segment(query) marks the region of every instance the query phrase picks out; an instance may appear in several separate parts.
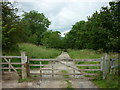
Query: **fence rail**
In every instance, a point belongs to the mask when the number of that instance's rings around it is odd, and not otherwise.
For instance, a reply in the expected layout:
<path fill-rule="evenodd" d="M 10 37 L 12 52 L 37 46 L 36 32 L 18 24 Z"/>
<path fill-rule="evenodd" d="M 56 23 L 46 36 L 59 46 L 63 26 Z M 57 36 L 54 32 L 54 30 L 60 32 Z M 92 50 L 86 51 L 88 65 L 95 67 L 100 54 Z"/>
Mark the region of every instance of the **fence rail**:
<path fill-rule="evenodd" d="M 0 58 L 21 58 L 21 56 L 0 56 Z"/>
<path fill-rule="evenodd" d="M 102 59 L 73 59 L 73 61 L 82 61 L 80 62 L 85 61 L 83 62 L 90 61 L 102 61 Z"/>
<path fill-rule="evenodd" d="M 53 78 L 55 74 L 56 75 L 75 75 L 73 76 L 78 75 L 96 75 L 98 74 L 78 73 L 74 72 L 77 70 L 78 71 L 102 71 L 103 75 L 103 79 L 105 79 L 106 78 L 108 73 L 110 73 L 111 70 L 115 68 L 120 66 L 120 64 L 118 64 L 118 59 L 110 59 L 108 55 L 106 54 L 100 59 L 64 59 L 60 60 L 54 59 L 46 59 L 30 58 L 29 60 L 25 54 L 25 52 L 23 52 L 22 51 L 21 56 L 0 56 L 0 58 L 1 58 L 5 61 L 0 63 L 2 65 L 7 65 L 7 67 L 2 67 L 2 70 L 4 70 L 4 69 L 9 71 L 10 72 L 15 71 L 16 73 L 18 69 L 22 70 L 21 71 L 22 78 L 26 78 L 27 77 L 31 74 L 37 74 L 35 73 L 31 73 L 30 70 L 35 69 L 37 68 L 30 68 L 33 67 L 39 66 L 40 73 L 36 73 L 39 74 L 40 76 L 43 75 L 52 75 Z M 64 70 L 62 69 L 58 68 L 60 69 L 54 67 L 55 62 L 60 62 L 61 64 L 65 64 L 59 61 L 69 61 L 78 62 L 76 61 L 81 62 L 100 62 L 100 64 L 75 64 L 76 67 L 82 66 L 82 67 L 86 66 L 90 67 L 88 66 L 97 66 L 100 68 L 98 69 L 75 69 L 75 68 L 68 65 L 65 66 L 67 66 L 73 68 L 69 70 L 73 70 L 73 73 L 67 74 L 56 73 L 53 71 L 58 70 Z M 14 62 L 14 60 L 11 61 L 11 59 L 16 59 L 14 58 L 21 59 L 21 62 Z M 49 65 L 50 64 L 42 64 L 42 61 L 48 61 L 53 63 Z M 43 70 L 51 70 L 52 73 L 42 73 Z M 41 63 L 38 64 L 30 63 L 30 61 L 32 62 L 37 61 Z M 19 65 L 19 67 L 18 66 L 16 67 L 13 65 Z M 47 66 L 52 66 L 49 68 L 47 68 Z"/>

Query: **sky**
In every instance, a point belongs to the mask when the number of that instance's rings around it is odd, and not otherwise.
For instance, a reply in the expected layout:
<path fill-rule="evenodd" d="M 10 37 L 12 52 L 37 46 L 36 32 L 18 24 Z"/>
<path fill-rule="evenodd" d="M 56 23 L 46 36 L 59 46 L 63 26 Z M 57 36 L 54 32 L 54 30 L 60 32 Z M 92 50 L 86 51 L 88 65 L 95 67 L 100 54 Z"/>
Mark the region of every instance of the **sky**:
<path fill-rule="evenodd" d="M 22 14 L 24 10 L 25 11 L 28 12 L 32 10 L 35 10 L 39 12 L 40 13 L 44 13 L 45 16 L 51 21 L 51 25 L 49 26 L 49 30 L 60 31 L 62 34 L 63 37 L 65 32 L 66 33 L 69 32 L 74 24 L 79 21 L 84 20 L 86 21 L 87 20 L 87 16 L 91 16 L 95 11 L 99 11 L 101 7 L 106 6 L 110 5 L 109 4 L 109 1 L 113 1 L 111 0 L 16 0 L 16 2 L 19 2 L 15 5 L 17 6 L 19 10 L 19 14 Z M 9 0 L 12 1 L 14 0 Z"/>

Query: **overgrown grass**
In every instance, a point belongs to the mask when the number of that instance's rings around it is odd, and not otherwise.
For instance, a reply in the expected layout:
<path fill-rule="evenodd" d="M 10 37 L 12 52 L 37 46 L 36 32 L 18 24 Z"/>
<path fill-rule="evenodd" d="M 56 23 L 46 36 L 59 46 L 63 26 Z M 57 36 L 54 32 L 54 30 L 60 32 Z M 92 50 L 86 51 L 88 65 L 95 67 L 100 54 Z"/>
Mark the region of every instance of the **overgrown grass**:
<path fill-rule="evenodd" d="M 101 58 L 102 54 L 101 54 L 98 52 L 94 50 L 89 49 L 81 50 L 75 50 L 69 49 L 68 52 L 71 58 L 76 59 L 92 59 Z"/>
<path fill-rule="evenodd" d="M 47 48 L 43 46 L 38 46 L 33 44 L 27 43 L 20 43 L 22 44 L 18 44 L 19 48 L 18 52 L 17 50 L 12 52 L 12 51 L 8 53 L 5 53 L 6 56 L 20 56 L 21 55 L 20 51 L 21 52 L 25 51 L 27 56 L 29 57 L 27 58 L 39 58 L 43 59 L 43 58 L 47 59 L 52 58 L 56 58 L 58 55 L 59 57 L 59 55 L 61 52 L 61 50 L 54 49 L 50 48 Z M 16 59 L 11 59 L 11 62 L 21 62 L 21 59 L 20 59 L 14 58 Z M 30 61 L 31 64 L 40 64 L 40 62 L 38 61 Z M 30 66 L 30 68 L 40 68 L 40 66 Z M 48 64 L 48 61 L 41 61 L 42 64 Z M 12 65 L 15 67 L 21 67 L 21 65 Z M 3 65 L 3 67 L 8 67 L 8 65 Z"/>
<path fill-rule="evenodd" d="M 119 81 L 120 79 L 119 80 L 120 76 L 116 75 L 109 74 L 106 80 L 98 79 L 100 80 L 95 79 L 97 80 L 93 80 L 93 83 L 96 85 L 100 88 L 118 88 L 120 89 L 119 83 L 120 83 Z M 117 90 L 118 89 L 116 89 L 116 90 Z"/>
<path fill-rule="evenodd" d="M 108 74 L 108 76 L 106 80 L 103 80 L 102 77 L 102 72 L 100 71 L 85 71 L 83 72 L 90 73 L 96 73 L 100 74 L 97 76 L 93 76 L 92 77 L 96 79 L 94 80 L 92 80 L 94 84 L 98 86 L 100 88 L 120 88 L 119 82 L 120 78 L 120 76 L 119 76 L 116 74 L 112 75 L 114 74 Z M 78 59 L 92 59 L 101 58 L 104 53 L 100 53 L 97 51 L 85 49 L 86 50 L 68 50 L 68 52 L 71 57 L 71 58 Z M 100 67 L 98 66 L 78 66 L 79 69 L 97 69 Z M 77 64 L 99 64 L 99 62 L 74 62 Z M 108 57 L 113 58 L 117 58 L 117 53 L 116 53 L 111 52 L 107 54 L 111 55 Z M 91 77 L 91 76 L 87 76 L 87 77 Z"/>
<path fill-rule="evenodd" d="M 19 50 L 8 52 L 4 52 L 3 50 L 4 57 L 5 55 L 7 56 L 11 55 L 9 56 L 17 56 L 15 55 L 20 56 L 22 51 L 25 51 L 27 56 L 30 58 L 56 58 L 61 52 L 61 50 L 51 48 L 47 48 L 43 46 L 38 46 L 33 44 L 27 43 L 20 43 L 22 44 L 18 44 L 18 46 Z"/>
<path fill-rule="evenodd" d="M 49 48 L 47 48 L 43 46 L 37 46 L 32 44 L 26 43 L 22 43 L 24 44 L 19 44 L 20 51 L 25 51 L 27 55 L 31 58 L 55 58 L 62 52 L 60 50 Z"/>

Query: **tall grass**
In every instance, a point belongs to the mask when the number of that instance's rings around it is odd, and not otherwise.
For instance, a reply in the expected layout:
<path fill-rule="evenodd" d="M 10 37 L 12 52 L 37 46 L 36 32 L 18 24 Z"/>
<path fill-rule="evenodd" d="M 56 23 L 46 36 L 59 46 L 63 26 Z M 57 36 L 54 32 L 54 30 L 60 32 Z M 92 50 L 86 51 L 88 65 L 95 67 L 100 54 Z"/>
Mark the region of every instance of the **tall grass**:
<path fill-rule="evenodd" d="M 74 50 L 70 49 L 69 51 L 68 49 L 68 52 L 71 58 L 78 59 L 90 59 L 101 58 L 101 56 L 103 55 L 98 52 L 90 49 L 78 50 Z"/>
<path fill-rule="evenodd" d="M 21 43 L 23 44 L 19 44 L 19 47 L 21 52 L 24 51 L 26 52 L 27 56 L 29 56 L 31 58 L 55 58 L 62 52 L 60 50 L 49 48 L 47 48 L 43 46 L 37 46 L 32 44 L 26 43 Z"/>
<path fill-rule="evenodd" d="M 112 75 L 114 74 L 108 74 L 108 76 L 106 80 L 103 80 L 102 77 L 102 72 L 100 71 L 85 71 L 83 72 L 90 73 L 97 73 L 100 75 L 96 76 L 85 76 L 87 77 L 91 77 L 96 79 L 91 81 L 98 86 L 100 88 L 120 88 L 119 81 L 120 76 L 119 76 L 116 74 Z M 78 59 L 92 59 L 101 58 L 104 53 L 101 53 L 101 54 L 97 51 L 85 49 L 86 50 L 70 50 L 72 49 L 68 50 L 69 56 L 70 54 L 71 58 Z M 78 66 L 79 69 L 97 69 L 100 67 L 98 66 Z M 77 64 L 99 64 L 99 62 L 74 62 Z M 114 52 L 110 52 L 108 53 L 110 58 L 117 58 L 117 53 Z M 115 89 L 113 90 L 117 90 L 119 89 Z"/>

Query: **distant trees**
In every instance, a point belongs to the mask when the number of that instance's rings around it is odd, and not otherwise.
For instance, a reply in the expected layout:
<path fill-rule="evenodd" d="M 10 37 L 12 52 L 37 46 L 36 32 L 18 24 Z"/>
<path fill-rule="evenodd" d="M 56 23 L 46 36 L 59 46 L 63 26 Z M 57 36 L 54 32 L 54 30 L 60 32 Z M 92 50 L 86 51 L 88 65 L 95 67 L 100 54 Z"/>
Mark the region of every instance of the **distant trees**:
<path fill-rule="evenodd" d="M 54 48 L 59 48 L 64 49 L 68 48 L 77 49 L 93 49 L 97 50 L 100 49 L 108 52 L 109 51 L 115 51 L 120 53 L 120 7 L 120 1 L 118 2 L 111 2 L 109 3 L 110 7 L 102 7 L 99 13 L 96 11 L 90 18 L 89 16 L 87 21 L 80 21 L 75 23 L 69 33 L 66 34 L 64 38 L 60 36 L 60 32 L 56 31 L 48 30 L 48 28 L 51 23 L 45 16 L 44 14 L 33 10 L 29 12 L 24 12 L 24 13 L 21 18 L 17 14 L 18 9 L 14 7 L 14 5 L 10 2 L 6 1 L 2 1 L 4 2 L 0 3 L 2 7 L 2 17 L 1 16 L 0 19 L 2 18 L 2 23 L 0 21 L 0 24 L 2 24 L 2 43 L 3 50 L 7 52 L 12 50 L 16 50 L 17 46 L 17 43 L 22 42 L 28 42 L 33 43 L 39 45 L 43 45 L 47 47 Z"/>
<path fill-rule="evenodd" d="M 67 45 L 67 48 L 82 49 L 94 49 L 96 50 L 101 49 L 105 51 L 115 51 L 120 52 L 120 12 L 120 1 L 118 2 L 111 2 L 109 3 L 110 7 L 102 7 L 99 13 L 97 11 L 90 17 L 88 17 L 88 21 L 80 21 L 78 22 L 74 25 L 73 26 L 71 30 L 65 37 Z"/>
<path fill-rule="evenodd" d="M 42 44 L 47 47 L 54 48 L 62 48 L 63 44 L 62 37 L 61 39 L 60 32 L 59 31 L 55 31 L 49 30 L 43 33 Z"/>
<path fill-rule="evenodd" d="M 26 34 L 28 38 L 28 42 L 36 44 L 39 44 L 37 45 L 41 44 L 41 40 L 43 32 L 47 31 L 48 26 L 49 28 L 50 22 L 48 19 L 48 18 L 45 17 L 43 13 L 38 13 L 38 12 L 33 10 L 33 11 L 28 12 L 24 12 L 23 16 L 22 14 L 23 17 L 21 21 L 22 25 L 23 23 L 23 28 L 26 33 Z"/>

